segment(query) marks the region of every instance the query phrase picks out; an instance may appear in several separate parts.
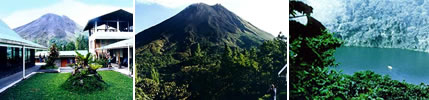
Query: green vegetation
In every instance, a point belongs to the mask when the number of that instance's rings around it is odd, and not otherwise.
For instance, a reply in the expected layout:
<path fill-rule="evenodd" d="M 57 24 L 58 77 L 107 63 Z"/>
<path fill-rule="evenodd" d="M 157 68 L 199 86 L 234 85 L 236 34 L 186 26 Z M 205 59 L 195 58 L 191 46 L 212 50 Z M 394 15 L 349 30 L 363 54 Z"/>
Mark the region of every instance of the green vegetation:
<path fill-rule="evenodd" d="M 92 54 L 88 52 L 85 56 L 80 53 L 76 51 L 78 50 L 76 48 L 75 52 L 77 55 L 75 59 L 76 59 L 76 63 L 70 65 L 75 68 L 74 69 L 73 73 L 72 71 L 72 76 L 68 78 L 66 82 L 64 83 L 62 87 L 70 91 L 78 93 L 82 93 L 98 91 L 106 89 L 108 87 L 107 83 L 103 80 L 101 75 L 97 72 L 97 69 L 101 68 L 103 65 L 98 64 L 93 58 Z M 79 48 L 79 43 L 77 42 L 75 46 L 77 48 Z"/>
<path fill-rule="evenodd" d="M 371 99 L 425 99 L 429 98 L 429 86 L 424 84 L 416 85 L 404 82 L 400 82 L 396 80 L 392 80 L 389 76 L 383 76 L 370 71 L 357 72 L 352 75 L 346 75 L 329 68 L 329 66 L 336 66 L 335 59 L 333 56 L 335 49 L 341 45 L 341 41 L 333 36 L 333 33 L 329 33 L 324 26 L 310 15 L 312 12 L 312 8 L 304 3 L 299 1 L 290 1 L 290 48 L 290 95 L 290 99 L 294 100 L 297 99 Z M 306 17 L 308 21 L 306 25 L 301 24 L 293 19 L 298 17 Z M 300 13 L 304 15 L 297 15 Z"/>
<path fill-rule="evenodd" d="M 96 63 L 100 65 L 102 65 L 102 67 L 108 67 L 108 59 L 106 55 L 99 55 L 97 59 L 95 59 L 94 63 Z"/>
<path fill-rule="evenodd" d="M 97 73 L 97 69 L 102 67 L 102 65 L 96 64 L 93 59 L 93 56 L 89 53 L 85 55 L 80 54 L 79 52 L 75 51 L 77 55 L 75 64 L 73 64 L 74 68 L 72 75 L 63 85 L 64 88 L 77 93 L 93 92 L 94 91 L 103 90 L 109 86 L 106 83 L 102 78 L 102 76 Z"/>
<path fill-rule="evenodd" d="M 59 56 L 59 52 L 56 45 L 54 43 L 49 49 L 49 54 L 47 58 L 46 65 L 42 66 L 41 65 L 41 69 L 53 69 L 58 67 L 55 65 L 55 61 Z"/>
<path fill-rule="evenodd" d="M 53 38 L 51 39 L 50 39 L 47 45 L 49 46 L 50 45 L 54 45 L 55 44 L 60 51 L 61 51 L 65 50 L 66 47 L 65 47 L 69 42 L 67 40 L 58 38 Z"/>
<path fill-rule="evenodd" d="M 61 100 L 63 99 L 70 100 L 68 99 L 77 100 L 100 100 L 109 99 L 122 100 L 124 99 L 131 100 L 133 97 L 132 91 L 133 87 L 132 82 L 134 81 L 130 78 L 120 73 L 112 71 L 99 71 L 100 75 L 104 77 L 105 82 L 110 86 L 102 91 L 98 91 L 87 93 L 81 93 L 71 92 L 63 88 L 62 87 L 63 83 L 72 75 L 69 73 L 39 73 L 25 80 L 24 80 L 0 94 L 0 98 L 4 99 L 19 100 L 26 100 L 30 99 L 32 100 L 36 99 L 37 100 L 42 99 L 40 100 L 49 99 L 57 99 Z"/>
<path fill-rule="evenodd" d="M 88 36 L 83 35 L 79 35 L 78 38 L 77 36 L 74 44 L 76 45 L 75 49 L 68 49 L 71 50 L 88 50 L 89 49 L 88 45 L 89 47 L 88 40 Z"/>
<path fill-rule="evenodd" d="M 223 47 L 202 45 L 198 43 L 182 48 L 189 48 L 181 52 L 174 52 L 177 50 L 171 50 L 164 52 L 155 51 L 148 49 L 139 49 L 137 55 L 137 64 L 138 76 L 136 80 L 136 95 L 137 99 L 247 99 L 256 99 L 265 95 L 271 84 L 277 85 L 278 96 L 281 91 L 285 95 L 281 97 L 286 97 L 286 82 L 283 78 L 279 78 L 277 74 L 286 63 L 286 38 L 280 34 L 278 37 L 272 40 L 267 40 L 257 48 L 245 49 L 224 45 Z"/>
<path fill-rule="evenodd" d="M 154 99 L 158 100 L 171 99 L 211 100 L 248 99 L 252 100 L 260 98 L 269 93 L 274 93 L 269 91 L 272 85 L 277 86 L 277 95 L 285 95 L 286 89 L 286 82 L 285 78 L 281 78 L 276 74 L 286 65 L 287 45 L 285 35 L 280 35 L 276 38 L 269 34 L 259 29 L 219 4 L 211 6 L 202 3 L 193 4 L 168 20 L 143 31 L 136 35 L 136 65 L 137 69 L 136 90 L 136 95 L 137 99 Z M 277 98 L 280 100 L 287 98 Z"/>
<path fill-rule="evenodd" d="M 88 36 L 82 35 L 78 35 L 75 39 L 74 41 L 68 41 L 61 39 L 53 38 L 50 40 L 49 41 L 49 45 L 54 45 L 54 44 L 58 46 L 58 50 L 63 51 L 80 50 L 88 50 Z M 79 46 L 76 46 L 77 45 Z"/>

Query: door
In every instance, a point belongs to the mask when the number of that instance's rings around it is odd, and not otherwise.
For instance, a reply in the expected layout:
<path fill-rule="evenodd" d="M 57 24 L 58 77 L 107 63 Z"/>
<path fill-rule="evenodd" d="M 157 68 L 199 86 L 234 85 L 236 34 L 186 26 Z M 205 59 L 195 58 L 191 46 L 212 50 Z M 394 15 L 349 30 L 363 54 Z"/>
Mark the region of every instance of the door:
<path fill-rule="evenodd" d="M 66 67 L 67 63 L 67 59 L 61 59 L 61 67 Z"/>

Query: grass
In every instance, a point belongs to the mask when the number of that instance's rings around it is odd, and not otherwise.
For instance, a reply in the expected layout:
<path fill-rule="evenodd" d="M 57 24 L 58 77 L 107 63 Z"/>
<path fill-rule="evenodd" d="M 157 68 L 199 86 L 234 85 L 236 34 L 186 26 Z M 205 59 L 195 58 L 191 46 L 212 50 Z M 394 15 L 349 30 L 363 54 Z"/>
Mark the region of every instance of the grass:
<path fill-rule="evenodd" d="M 103 78 L 103 79 L 108 85 L 107 89 L 100 91 L 95 91 L 91 93 L 82 94 L 71 92 L 61 87 L 61 85 L 72 75 L 69 73 L 42 73 L 36 74 L 28 79 L 23 81 L 12 87 L 0 94 L 0 98 L 5 99 L 11 99 L 15 100 L 30 99 L 32 100 L 37 99 L 74 99 L 72 100 L 79 99 L 102 100 L 106 99 L 125 100 L 129 100 L 133 99 L 133 82 L 132 78 L 126 76 L 120 73 L 112 71 L 99 71 L 99 73 Z"/>

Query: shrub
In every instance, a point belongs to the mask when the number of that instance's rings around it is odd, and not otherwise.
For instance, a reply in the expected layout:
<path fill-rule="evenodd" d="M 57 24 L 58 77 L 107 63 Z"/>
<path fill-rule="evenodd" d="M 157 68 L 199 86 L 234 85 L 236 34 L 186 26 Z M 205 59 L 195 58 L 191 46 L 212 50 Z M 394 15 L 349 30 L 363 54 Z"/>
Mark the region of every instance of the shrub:
<path fill-rule="evenodd" d="M 104 54 L 100 55 L 97 59 L 96 58 L 94 62 L 100 65 L 102 65 L 102 67 L 107 67 L 108 65 L 108 60 L 106 55 Z"/>
<path fill-rule="evenodd" d="M 89 64 L 90 69 L 92 70 L 96 70 L 102 67 L 102 65 L 96 64 Z"/>
<path fill-rule="evenodd" d="M 66 81 L 63 85 L 64 88 L 73 92 L 79 93 L 83 93 L 90 92 L 98 90 L 104 90 L 108 85 L 102 79 L 101 75 L 98 74 L 96 70 L 102 67 L 102 65 L 97 64 L 92 61 L 92 56 L 89 52 L 87 55 L 83 55 L 76 51 L 77 55 L 77 60 L 75 64 L 74 65 L 76 66 L 74 71 L 72 74 Z"/>
<path fill-rule="evenodd" d="M 83 69 L 78 73 L 77 73 L 66 80 L 67 81 L 63 84 L 63 88 L 76 93 L 85 93 L 100 90 L 104 90 L 106 87 L 107 89 L 107 84 L 99 78 L 101 78 L 101 77 L 98 73 L 96 74 L 91 74 L 87 69 Z"/>

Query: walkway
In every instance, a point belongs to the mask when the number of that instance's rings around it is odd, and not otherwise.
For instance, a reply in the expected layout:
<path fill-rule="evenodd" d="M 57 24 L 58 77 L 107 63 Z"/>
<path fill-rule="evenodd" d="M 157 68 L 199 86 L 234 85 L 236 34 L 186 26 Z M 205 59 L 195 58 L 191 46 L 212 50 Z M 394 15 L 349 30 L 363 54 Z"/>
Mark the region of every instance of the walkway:
<path fill-rule="evenodd" d="M 0 93 L 22 80 L 23 76 L 23 75 L 22 71 L 19 72 L 14 74 L 1 79 L 0 80 Z M 38 71 L 40 68 L 40 66 L 34 66 L 30 68 L 27 68 L 25 72 L 26 77 L 28 77 L 32 75 L 32 73 Z"/>
<path fill-rule="evenodd" d="M 63 73 L 70 73 L 74 71 L 74 68 L 70 67 L 60 67 L 60 72 Z"/>
<path fill-rule="evenodd" d="M 123 74 L 129 76 L 130 76 L 130 71 L 126 68 L 128 67 L 116 68 L 118 67 L 114 67 L 110 68 L 110 69 Z M 133 76 L 131 75 L 131 77 L 135 77 Z"/>

